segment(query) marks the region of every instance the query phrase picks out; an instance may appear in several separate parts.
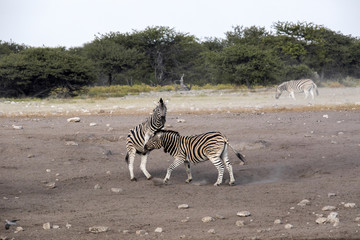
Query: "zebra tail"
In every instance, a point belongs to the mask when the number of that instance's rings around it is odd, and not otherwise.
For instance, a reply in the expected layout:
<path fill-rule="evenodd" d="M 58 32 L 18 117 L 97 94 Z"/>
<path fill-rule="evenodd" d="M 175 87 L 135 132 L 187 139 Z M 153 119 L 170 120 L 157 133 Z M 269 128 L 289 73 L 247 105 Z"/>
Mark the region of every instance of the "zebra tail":
<path fill-rule="evenodd" d="M 228 147 L 229 146 L 235 154 L 243 163 L 245 166 L 247 163 L 247 162 L 244 156 L 233 148 L 227 140 Z"/>
<path fill-rule="evenodd" d="M 127 153 L 125 159 L 125 161 L 128 165 L 129 163 L 129 154 Z"/>

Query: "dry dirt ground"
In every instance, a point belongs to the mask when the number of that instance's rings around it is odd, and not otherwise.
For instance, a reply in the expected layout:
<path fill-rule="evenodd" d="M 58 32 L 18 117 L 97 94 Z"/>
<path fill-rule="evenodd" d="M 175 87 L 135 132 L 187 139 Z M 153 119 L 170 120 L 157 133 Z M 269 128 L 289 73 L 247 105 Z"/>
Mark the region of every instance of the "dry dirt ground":
<path fill-rule="evenodd" d="M 298 101 L 283 96 L 276 102 L 273 91 L 250 92 L 232 91 L 189 93 L 153 93 L 116 99 L 85 100 L 16 102 L 0 101 L 0 221 L 5 225 L 5 219 L 20 219 L 17 225 L 5 230 L 4 225 L 0 228 L 0 237 L 11 239 L 360 239 L 360 88 L 343 89 L 320 89 L 320 95 L 314 100 L 304 101 L 302 95 L 297 95 Z M 173 158 L 159 149 L 149 155 L 148 168 L 154 179 L 148 181 L 139 169 L 140 157 L 136 158 L 135 174 L 139 181 L 131 182 L 125 160 L 125 141 L 128 130 L 144 120 L 153 107 L 152 101 L 162 96 L 169 100 L 166 128 L 178 131 L 184 136 L 215 130 L 220 131 L 227 136 L 231 144 L 245 155 L 249 165 L 240 165 L 235 155 L 229 150 L 236 180 L 236 186 L 227 186 L 228 175 L 225 170 L 223 186 L 213 187 L 218 173 L 209 161 L 192 166 L 193 183 L 185 184 L 186 175 L 184 167 L 180 166 L 174 171 L 167 186 L 160 183 Z M 327 217 L 331 211 L 321 210 L 326 206 L 334 206 L 339 222 L 319 224 L 315 221 L 322 216 Z M 102 233 L 89 233 L 91 226 L 106 226 L 108 230 Z M 82 121 L 75 123 L 68 123 L 67 118 L 79 116 Z M 239 211 L 248 211 L 252 214 L 247 217 L 236 216 Z M 211 216 L 215 220 L 204 224 L 201 218 Z M 43 224 L 49 222 L 52 228 L 48 230 L 43 230 Z M 189 209 L 178 209 L 179 204 L 189 204 Z M 304 207 L 297 204 L 304 199 L 310 200 Z M 244 226 L 237 226 L 236 221 L 243 221 Z M 15 232 L 17 226 L 21 226 L 23 231 Z M 283 224 L 273 224 L 278 218 Z M 162 232 L 155 232 L 155 228 L 162 228 Z M 55 183 L 55 188 L 49 187 L 49 183 Z M 113 192 L 111 188 L 118 188 L 119 192 Z"/>

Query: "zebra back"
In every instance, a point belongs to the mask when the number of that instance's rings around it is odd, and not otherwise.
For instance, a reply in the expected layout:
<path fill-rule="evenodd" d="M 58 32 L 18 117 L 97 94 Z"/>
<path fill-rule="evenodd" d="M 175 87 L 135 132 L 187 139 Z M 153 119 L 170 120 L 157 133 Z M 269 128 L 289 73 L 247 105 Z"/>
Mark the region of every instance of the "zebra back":
<path fill-rule="evenodd" d="M 193 163 L 197 163 L 208 159 L 207 153 L 212 152 L 217 153 L 223 150 L 224 144 L 228 143 L 226 139 L 220 132 L 210 132 L 198 135 L 190 136 L 180 136 L 179 132 L 168 130 L 160 130 L 146 143 L 145 147 L 147 150 L 158 149 L 162 147 L 164 148 L 164 151 L 170 153 L 174 158 L 179 157 L 187 160 Z"/>

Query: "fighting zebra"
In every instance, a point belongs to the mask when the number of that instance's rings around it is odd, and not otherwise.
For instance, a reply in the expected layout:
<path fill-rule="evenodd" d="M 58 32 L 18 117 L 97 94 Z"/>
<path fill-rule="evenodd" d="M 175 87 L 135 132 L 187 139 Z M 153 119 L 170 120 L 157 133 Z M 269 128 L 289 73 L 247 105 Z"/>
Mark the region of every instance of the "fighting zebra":
<path fill-rule="evenodd" d="M 193 136 L 181 136 L 177 131 L 164 130 L 160 130 L 146 143 L 145 148 L 150 151 L 154 149 L 164 148 L 164 152 L 168 152 L 175 158 L 173 162 L 167 170 L 167 173 L 163 181 L 165 184 L 170 178 L 171 172 L 178 166 L 183 163 L 184 163 L 188 177 L 186 181 L 188 183 L 192 181 L 192 178 L 190 166 L 190 162 L 195 164 L 204 161 L 209 160 L 214 164 L 218 171 L 218 177 L 214 187 L 219 185 L 223 182 L 224 165 L 221 159 L 223 160 L 230 176 L 230 180 L 229 184 L 233 185 L 235 182 L 231 163 L 228 158 L 227 147 L 230 146 L 230 147 L 241 161 L 245 164 L 245 157 L 232 148 L 225 136 L 219 132 L 210 132 Z"/>
<path fill-rule="evenodd" d="M 313 100 L 314 98 L 314 90 L 316 91 L 316 95 L 319 95 L 318 91 L 317 86 L 311 79 L 302 79 L 300 80 L 293 80 L 284 82 L 278 86 L 277 85 L 275 98 L 278 99 L 284 90 L 285 91 L 289 92 L 289 97 L 292 97 L 295 101 L 295 97 L 294 92 L 299 93 L 304 92 L 305 94 L 305 100 L 308 96 L 310 92 L 311 95 Z"/>
<path fill-rule="evenodd" d="M 133 170 L 134 162 L 136 153 L 141 155 L 141 161 L 140 168 L 144 174 L 148 178 L 146 179 L 151 179 L 151 174 L 146 170 L 147 159 L 150 151 L 145 150 L 144 147 L 147 141 L 153 136 L 155 132 L 163 128 L 165 124 L 166 120 L 166 116 L 167 108 L 161 97 L 160 99 L 153 111 L 152 115 L 148 118 L 142 123 L 130 130 L 128 135 L 126 144 L 127 152 L 125 160 L 128 164 L 128 166 L 130 173 L 130 177 L 131 181 L 136 181 Z"/>

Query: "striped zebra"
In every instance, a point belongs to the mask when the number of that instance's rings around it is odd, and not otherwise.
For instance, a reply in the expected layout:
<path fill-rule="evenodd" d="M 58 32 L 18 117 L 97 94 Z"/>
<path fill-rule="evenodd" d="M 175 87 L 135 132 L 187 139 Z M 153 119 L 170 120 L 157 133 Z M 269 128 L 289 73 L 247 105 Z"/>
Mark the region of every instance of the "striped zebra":
<path fill-rule="evenodd" d="M 305 100 L 308 96 L 310 92 L 311 95 L 313 100 L 314 98 L 314 91 L 315 89 L 317 95 L 319 95 L 318 91 L 317 86 L 311 79 L 302 79 L 300 80 L 293 80 L 284 82 L 278 86 L 277 85 L 275 98 L 278 99 L 282 93 L 283 91 L 287 91 L 289 93 L 289 97 L 292 97 L 295 101 L 295 97 L 294 93 L 299 93 L 304 92 L 305 94 Z"/>
<path fill-rule="evenodd" d="M 221 159 L 223 160 L 230 176 L 230 180 L 229 185 L 234 185 L 235 181 L 231 164 L 228 157 L 227 148 L 229 146 L 243 163 L 245 163 L 245 157 L 232 148 L 225 136 L 219 132 L 210 132 L 193 136 L 181 136 L 177 131 L 164 130 L 160 130 L 146 143 L 145 148 L 149 151 L 163 147 L 165 152 L 169 152 L 174 157 L 174 161 L 167 170 L 167 173 L 163 181 L 165 184 L 169 179 L 172 171 L 181 164 L 184 163 L 188 177 L 186 181 L 188 183 L 192 181 L 192 178 L 190 166 L 190 162 L 195 164 L 204 161 L 209 160 L 214 164 L 218 171 L 218 177 L 214 187 L 219 185 L 223 182 L 224 165 Z"/>
<path fill-rule="evenodd" d="M 125 160 L 128 164 L 128 166 L 130 173 L 130 177 L 131 181 L 136 181 L 133 170 L 134 162 L 136 153 L 141 155 L 141 161 L 140 168 L 147 178 L 147 179 L 151 179 L 151 175 L 146 168 L 147 159 L 150 151 L 145 150 L 144 147 L 146 143 L 155 132 L 163 128 L 165 124 L 166 120 L 166 114 L 167 108 L 161 97 L 153 111 L 152 115 L 142 123 L 130 130 L 128 135 L 126 144 L 127 152 Z"/>

